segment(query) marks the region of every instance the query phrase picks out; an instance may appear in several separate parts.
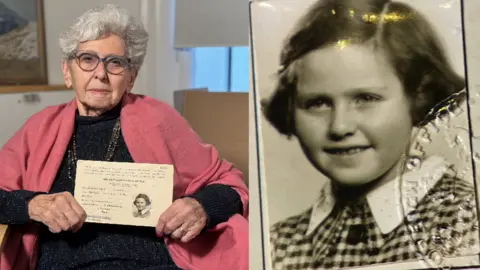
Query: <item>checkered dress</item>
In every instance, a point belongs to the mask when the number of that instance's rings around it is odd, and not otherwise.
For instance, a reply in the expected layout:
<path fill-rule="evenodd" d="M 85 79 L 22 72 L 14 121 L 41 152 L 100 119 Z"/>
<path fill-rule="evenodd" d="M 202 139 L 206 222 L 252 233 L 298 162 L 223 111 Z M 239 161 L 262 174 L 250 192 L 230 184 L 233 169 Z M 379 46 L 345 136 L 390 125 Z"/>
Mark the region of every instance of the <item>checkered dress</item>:
<path fill-rule="evenodd" d="M 271 228 L 272 264 L 273 270 L 296 269 L 334 269 L 423 259 L 436 254 L 446 257 L 472 254 L 478 246 L 478 229 L 474 188 L 468 182 L 458 179 L 444 176 L 417 205 L 415 209 L 409 213 L 402 223 L 389 233 L 383 235 L 377 225 L 365 199 L 352 203 L 346 203 L 340 206 L 338 202 L 330 214 L 311 234 L 307 234 L 312 209 L 275 224 Z"/>

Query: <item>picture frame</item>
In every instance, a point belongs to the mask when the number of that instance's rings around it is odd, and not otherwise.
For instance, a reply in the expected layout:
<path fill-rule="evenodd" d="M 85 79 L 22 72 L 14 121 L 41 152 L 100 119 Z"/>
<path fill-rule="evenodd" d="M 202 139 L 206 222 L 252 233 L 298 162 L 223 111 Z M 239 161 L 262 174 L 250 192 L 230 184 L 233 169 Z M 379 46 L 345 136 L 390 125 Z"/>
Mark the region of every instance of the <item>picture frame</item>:
<path fill-rule="evenodd" d="M 43 4 L 43 0 L 0 0 L 0 86 L 31 85 L 44 85 L 48 84 L 48 77 L 47 70 L 45 26 Z"/>

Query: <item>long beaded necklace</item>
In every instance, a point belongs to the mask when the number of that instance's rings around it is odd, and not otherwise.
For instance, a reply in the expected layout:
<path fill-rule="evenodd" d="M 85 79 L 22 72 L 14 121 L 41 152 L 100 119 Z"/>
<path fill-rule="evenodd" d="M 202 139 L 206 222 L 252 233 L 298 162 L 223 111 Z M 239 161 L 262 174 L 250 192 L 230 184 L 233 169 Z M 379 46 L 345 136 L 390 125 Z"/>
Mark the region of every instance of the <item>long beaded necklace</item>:
<path fill-rule="evenodd" d="M 103 161 L 111 161 L 118 145 L 119 138 L 121 133 L 120 122 L 120 118 L 118 118 L 113 129 L 106 153 L 104 157 Z M 76 170 L 76 166 L 78 159 L 76 149 L 76 140 L 75 129 L 68 149 L 68 176 L 71 181 L 73 181 L 73 177 L 72 172 Z"/>

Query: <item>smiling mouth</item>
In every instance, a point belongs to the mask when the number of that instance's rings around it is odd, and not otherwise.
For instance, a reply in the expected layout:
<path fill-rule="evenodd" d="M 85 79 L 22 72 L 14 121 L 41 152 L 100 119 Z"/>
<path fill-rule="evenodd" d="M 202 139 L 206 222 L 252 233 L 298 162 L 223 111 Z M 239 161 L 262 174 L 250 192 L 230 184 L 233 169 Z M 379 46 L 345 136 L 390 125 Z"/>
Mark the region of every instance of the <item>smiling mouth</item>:
<path fill-rule="evenodd" d="M 360 153 L 365 151 L 371 148 L 370 146 L 364 146 L 360 147 L 352 147 L 332 148 L 325 148 L 324 151 L 329 154 L 336 155 L 352 155 Z"/>

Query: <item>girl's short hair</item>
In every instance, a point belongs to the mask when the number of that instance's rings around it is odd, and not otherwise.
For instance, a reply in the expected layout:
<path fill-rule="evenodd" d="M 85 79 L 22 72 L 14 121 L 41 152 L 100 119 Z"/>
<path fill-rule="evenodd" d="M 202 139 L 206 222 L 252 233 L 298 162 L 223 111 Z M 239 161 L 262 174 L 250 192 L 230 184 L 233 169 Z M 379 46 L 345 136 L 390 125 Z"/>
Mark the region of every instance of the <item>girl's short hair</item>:
<path fill-rule="evenodd" d="M 371 42 L 374 48 L 382 51 L 386 56 L 400 80 L 412 104 L 412 117 L 414 125 L 422 125 L 430 117 L 434 117 L 429 112 L 440 102 L 446 99 L 453 94 L 460 92 L 465 86 L 465 80 L 455 73 L 433 28 L 425 17 L 409 5 L 387 0 L 319 0 L 310 7 L 308 11 L 299 21 L 284 45 L 280 58 L 281 68 L 278 73 L 277 86 L 271 98 L 261 102 L 263 112 L 268 121 L 281 133 L 288 136 L 294 135 L 295 131 L 294 114 L 297 78 L 297 63 L 305 55 L 315 50 L 341 42 L 348 44 L 360 44 Z"/>
<path fill-rule="evenodd" d="M 149 196 L 145 194 L 138 194 L 135 199 L 134 201 L 134 205 L 136 203 L 137 199 L 143 199 L 146 203 L 146 205 L 150 205 L 151 203 Z"/>

